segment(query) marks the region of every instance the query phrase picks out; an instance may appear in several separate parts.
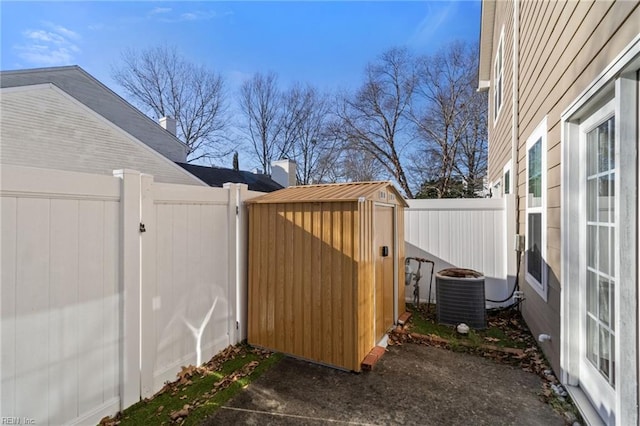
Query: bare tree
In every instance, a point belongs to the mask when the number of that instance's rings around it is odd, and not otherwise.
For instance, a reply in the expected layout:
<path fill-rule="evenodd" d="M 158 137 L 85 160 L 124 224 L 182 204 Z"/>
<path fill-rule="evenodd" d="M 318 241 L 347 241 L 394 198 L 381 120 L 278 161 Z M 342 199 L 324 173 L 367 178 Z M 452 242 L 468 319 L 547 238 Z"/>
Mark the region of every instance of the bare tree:
<path fill-rule="evenodd" d="M 405 170 L 402 158 L 402 152 L 409 140 L 403 132 L 405 125 L 405 115 L 408 111 L 416 83 L 412 57 L 406 49 L 394 48 L 384 53 L 374 62 L 367 66 L 364 83 L 354 95 L 345 97 L 341 103 L 337 113 L 340 119 L 339 123 L 335 130 L 344 140 L 366 152 L 379 162 L 397 182 L 408 197 L 414 198 Z"/>
<path fill-rule="evenodd" d="M 282 126 L 291 132 L 283 132 L 291 135 L 289 142 L 291 147 L 290 156 L 297 164 L 297 180 L 303 185 L 323 181 L 327 176 L 337 154 L 337 140 L 327 131 L 331 111 L 327 96 L 321 94 L 313 87 L 309 85 L 305 86 L 295 85 L 289 91 L 285 97 L 285 114 L 283 119 L 287 125 Z"/>
<path fill-rule="evenodd" d="M 421 142 L 419 160 L 414 162 L 414 170 L 421 174 L 423 181 L 422 192 L 434 193 L 438 198 L 451 196 L 450 191 L 461 182 L 472 192 L 464 191 L 463 196 L 472 194 L 478 180 L 482 178 L 486 165 L 486 122 L 484 122 L 486 98 L 474 90 L 477 71 L 477 48 L 461 42 L 454 42 L 440 50 L 435 55 L 422 57 L 418 61 L 418 81 L 410 114 L 417 135 Z"/>
<path fill-rule="evenodd" d="M 484 179 L 486 175 L 488 162 L 487 161 L 488 140 L 487 129 L 487 92 L 481 92 L 473 91 L 470 96 L 466 104 L 466 111 L 468 115 L 467 129 L 460 141 L 460 146 L 458 152 L 458 157 L 455 168 L 457 174 L 461 177 L 465 184 L 465 197 L 475 197 L 479 195 L 484 187 Z M 473 87 L 477 87 L 474 81 Z"/>
<path fill-rule="evenodd" d="M 123 87 L 127 96 L 148 115 L 157 120 L 166 116 L 175 118 L 177 122 L 177 135 L 189 148 L 188 160 L 218 159 L 227 155 L 233 150 L 225 137 L 227 114 L 223 81 L 220 75 L 205 67 L 188 61 L 178 53 L 175 47 L 159 46 L 140 51 L 130 49 L 122 52 L 122 63 L 112 70 L 112 76 L 117 83 Z"/>
<path fill-rule="evenodd" d="M 384 178 L 385 171 L 376 158 L 367 151 L 355 146 L 347 147 L 343 150 L 338 166 L 340 169 L 342 179 L 348 182 L 362 182 L 375 181 Z"/>
<path fill-rule="evenodd" d="M 265 74 L 257 73 L 241 86 L 239 104 L 245 120 L 245 133 L 264 172 L 269 174 L 272 160 L 284 157 L 290 147 L 281 144 L 282 122 L 282 96 L 277 84 L 277 75 L 273 73 Z"/>

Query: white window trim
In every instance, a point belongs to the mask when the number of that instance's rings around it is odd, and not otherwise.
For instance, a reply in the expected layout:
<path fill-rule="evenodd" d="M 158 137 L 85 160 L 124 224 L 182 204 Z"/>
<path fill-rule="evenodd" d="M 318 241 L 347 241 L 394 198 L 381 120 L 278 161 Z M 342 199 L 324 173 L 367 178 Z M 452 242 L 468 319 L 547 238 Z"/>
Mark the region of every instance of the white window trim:
<path fill-rule="evenodd" d="M 580 373 L 579 359 L 580 345 L 579 318 L 580 314 L 579 269 L 581 244 L 579 240 L 580 224 L 575 218 L 581 214 L 578 182 L 581 165 L 576 155 L 579 147 L 580 122 L 594 106 L 614 97 L 616 106 L 616 140 L 626 140 L 635 135 L 638 117 L 637 100 L 640 96 L 640 92 L 634 94 L 634 90 L 638 90 L 637 71 L 640 67 L 640 34 L 638 34 L 575 99 L 561 114 L 561 174 L 562 178 L 561 193 L 561 268 L 562 272 L 561 313 L 561 381 L 573 399 L 584 418 L 591 424 L 603 423 L 584 391 L 579 387 Z M 616 194 L 632 194 L 631 198 L 621 197 L 616 201 L 616 223 L 625 223 L 625 232 L 619 233 L 616 267 L 620 282 L 616 296 L 616 353 L 620 355 L 616 368 L 616 424 L 638 424 L 638 374 L 637 355 L 640 349 L 637 331 L 638 324 L 637 309 L 640 304 L 640 293 L 636 285 L 622 285 L 622 283 L 636 283 L 640 253 L 635 244 L 638 237 L 637 218 L 640 211 L 640 198 L 638 192 L 640 177 L 634 174 L 638 167 L 636 143 L 616 143 L 617 167 L 627 173 L 620 173 L 616 189 Z M 624 327 L 620 321 L 624 317 Z"/>
<path fill-rule="evenodd" d="M 541 248 L 543 265 L 542 268 L 542 282 L 540 282 L 528 272 L 529 255 L 525 251 L 525 280 L 546 303 L 547 301 L 548 268 L 546 264 L 547 254 L 547 117 L 545 116 L 541 123 L 535 129 L 527 140 L 526 147 L 526 160 L 525 199 L 526 199 L 525 212 L 525 227 L 527 246 L 529 237 L 529 213 L 541 213 Z M 529 149 L 539 140 L 541 140 L 541 207 L 530 207 L 528 194 L 529 176 Z"/>
<path fill-rule="evenodd" d="M 489 183 L 489 187 L 491 192 L 491 198 L 500 198 L 501 196 L 501 179 L 496 180 L 498 181 L 493 181 Z"/>
<path fill-rule="evenodd" d="M 496 50 L 496 55 L 494 59 L 493 69 L 494 73 L 493 78 L 493 104 L 494 108 L 493 119 L 493 126 L 497 123 L 501 111 L 504 104 L 504 64 L 505 60 L 504 53 L 504 25 L 501 30 L 498 46 Z M 497 91 L 500 87 L 500 105 L 496 105 L 497 97 Z M 498 58 L 503 58 L 498 71 Z M 501 78 L 501 84 L 498 86 L 498 79 Z"/>
<path fill-rule="evenodd" d="M 512 194 L 513 192 L 513 176 L 511 164 L 511 160 L 507 162 L 503 168 L 502 177 L 502 183 L 503 181 L 502 190 L 502 195 Z M 509 173 L 509 182 L 508 189 L 504 179 L 504 178 L 507 173 L 508 171 Z"/>
<path fill-rule="evenodd" d="M 587 133 L 591 131 L 615 115 L 615 101 L 611 100 L 587 117 L 578 127 L 579 154 L 578 156 L 581 167 L 579 171 L 579 198 L 580 206 L 586 206 L 587 194 L 587 171 L 585 166 L 587 162 Z M 599 389 L 599 393 L 606 396 L 599 404 L 601 411 L 613 411 L 615 407 L 606 407 L 603 401 L 615 401 L 615 391 L 609 384 L 591 364 L 586 363 L 580 368 L 586 368 L 593 371 L 591 376 L 584 374 L 580 380 L 595 389 Z M 578 269 L 580 280 L 583 284 L 587 280 L 586 263 L 587 254 L 586 250 L 587 244 L 586 234 L 583 235 L 580 241 L 580 256 L 582 260 Z M 582 233 L 586 231 L 588 222 L 586 209 L 581 209 L 579 217 L 575 218 Z M 615 228 L 615 241 L 619 241 L 619 231 L 618 212 L 616 212 L 614 220 Z M 585 298 L 581 295 L 578 301 L 581 313 L 585 311 Z M 585 344 L 584 339 L 580 339 L 580 352 L 582 357 L 585 351 Z M 613 273 L 616 289 L 620 284 L 617 274 Z M 615 194 L 619 194 L 618 182 L 616 178 Z M 619 176 L 619 166 L 617 163 L 615 169 L 616 176 Z M 584 317 L 580 316 L 579 323 L 584 321 Z M 617 341 L 618 335 L 617 329 L 614 334 Z M 616 254 L 616 260 L 620 255 Z M 617 306 L 615 300 L 613 305 Z"/>

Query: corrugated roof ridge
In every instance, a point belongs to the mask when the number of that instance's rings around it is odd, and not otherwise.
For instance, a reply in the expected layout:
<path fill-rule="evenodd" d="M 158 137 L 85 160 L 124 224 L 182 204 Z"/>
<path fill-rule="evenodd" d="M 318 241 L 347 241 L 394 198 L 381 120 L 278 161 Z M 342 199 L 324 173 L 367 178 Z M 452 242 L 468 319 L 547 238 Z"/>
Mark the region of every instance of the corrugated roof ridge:
<path fill-rule="evenodd" d="M 299 185 L 288 187 L 291 188 L 298 188 L 302 187 L 306 188 L 323 186 L 321 187 L 332 186 L 346 186 L 351 185 L 355 186 L 360 185 L 365 186 L 363 185 L 382 184 L 391 184 L 391 181 L 365 181 L 363 182 L 338 182 L 319 184 Z"/>
<path fill-rule="evenodd" d="M 316 200 L 320 202 L 325 201 L 353 201 L 363 197 L 367 197 L 373 194 L 381 188 L 390 186 L 394 188 L 393 183 L 389 181 L 372 181 L 370 182 L 346 182 L 326 184 L 302 185 L 293 186 L 272 192 L 247 201 L 249 203 L 276 203 L 299 202 L 308 202 Z"/>

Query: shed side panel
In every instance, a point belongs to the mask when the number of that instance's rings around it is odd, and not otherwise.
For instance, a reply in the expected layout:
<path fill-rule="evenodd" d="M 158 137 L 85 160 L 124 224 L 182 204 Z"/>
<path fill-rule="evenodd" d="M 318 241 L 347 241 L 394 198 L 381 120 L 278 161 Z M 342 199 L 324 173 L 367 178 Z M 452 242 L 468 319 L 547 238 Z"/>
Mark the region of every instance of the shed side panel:
<path fill-rule="evenodd" d="M 258 342 L 263 340 L 259 333 L 265 329 L 261 324 L 261 318 L 262 314 L 260 301 L 260 292 L 264 285 L 260 280 L 262 275 L 261 264 L 261 252 L 260 237 L 262 232 L 260 211 L 264 207 L 259 205 L 249 205 L 249 234 L 248 257 L 248 281 L 250 284 L 248 290 L 248 331 L 247 338 L 249 342 Z"/>
<path fill-rule="evenodd" d="M 322 332 L 322 346 L 321 355 L 322 359 L 331 364 L 335 364 L 332 352 L 333 341 L 332 336 L 333 329 L 332 326 L 333 305 L 332 282 L 332 268 L 333 258 L 332 253 L 333 249 L 332 232 L 333 227 L 332 218 L 332 211 L 335 205 L 332 204 L 322 209 L 322 232 L 321 237 L 322 241 L 321 250 L 321 316 L 320 325 Z"/>
<path fill-rule="evenodd" d="M 274 246 L 275 252 L 275 260 L 274 267 L 275 281 L 270 282 L 275 294 L 274 314 L 274 328 L 273 330 L 276 347 L 285 347 L 288 334 L 286 318 L 288 313 L 291 312 L 293 307 L 286 305 L 286 294 L 291 284 L 285 280 L 286 270 L 292 269 L 291 259 L 285 259 L 285 239 L 286 233 L 289 228 L 283 219 L 285 214 L 286 205 L 280 204 L 274 205 L 275 210 L 275 225 L 271 230 L 274 234 L 275 242 Z"/>
<path fill-rule="evenodd" d="M 331 327 L 333 331 L 332 336 L 332 356 L 334 360 L 340 360 L 340 362 L 345 362 L 344 355 L 344 343 L 343 334 L 345 330 L 343 327 L 346 315 L 344 311 L 343 300 L 343 288 L 348 287 L 351 283 L 342 281 L 343 247 L 343 228 L 345 211 L 343 207 L 343 203 L 334 203 L 332 213 L 332 247 L 340 256 L 333 256 L 332 262 L 331 275 L 332 310 Z"/>
<path fill-rule="evenodd" d="M 276 323 L 275 313 L 279 290 L 276 279 L 276 270 L 280 265 L 276 264 L 278 259 L 276 252 L 277 236 L 276 231 L 277 205 L 269 205 L 267 216 L 268 223 L 267 234 L 268 236 L 266 240 L 261 242 L 262 245 L 266 243 L 268 255 L 266 256 L 267 264 L 268 278 L 266 283 L 267 291 L 266 301 L 267 307 L 267 345 L 265 346 L 276 348 L 277 346 L 275 331 Z"/>
<path fill-rule="evenodd" d="M 359 364 L 364 356 L 357 357 L 354 314 L 355 265 L 354 222 L 356 204 L 351 202 L 337 203 L 301 203 L 253 205 L 251 212 L 250 258 L 249 343 L 254 344 L 315 361 L 352 370 L 359 370 Z"/>
<path fill-rule="evenodd" d="M 290 274 L 288 279 L 292 284 L 291 302 L 289 302 L 293 308 L 290 318 L 292 333 L 298 337 L 294 343 L 294 349 L 295 353 L 303 354 L 304 342 L 306 336 L 303 330 L 303 326 L 304 306 L 302 296 L 304 286 L 300 285 L 303 275 L 302 270 L 305 263 L 303 251 L 299 249 L 299 257 L 296 257 L 296 248 L 302 248 L 302 236 L 304 231 L 302 215 L 302 206 L 298 209 L 290 209 L 287 213 L 287 221 L 295 224 L 291 229 L 288 239 L 288 245 L 289 249 L 286 255 L 286 259 L 296 259 L 293 263 L 293 268 L 287 270 Z"/>
<path fill-rule="evenodd" d="M 357 277 L 355 263 L 354 241 L 356 237 L 357 232 L 354 226 L 355 209 L 356 205 L 353 203 L 343 203 L 342 224 L 342 252 L 348 255 L 342 257 L 341 271 L 342 277 L 341 279 L 344 284 L 341 289 L 342 295 L 341 311 L 343 314 L 343 323 L 338 325 L 343 331 L 342 339 L 345 343 L 342 347 L 343 352 L 342 356 L 346 363 L 353 365 L 352 369 L 356 369 L 361 360 L 356 357 L 356 334 L 354 317 L 357 307 L 354 303 L 354 293 L 357 286 Z"/>
<path fill-rule="evenodd" d="M 374 280 L 373 271 L 373 251 L 372 242 L 373 204 L 370 200 L 365 202 L 360 203 L 358 208 L 360 217 L 360 235 L 358 240 L 360 245 L 360 260 L 358 264 L 359 277 L 358 282 L 358 301 L 357 305 L 358 315 L 358 359 L 362 360 L 365 357 L 375 344 L 373 325 L 374 316 L 373 293 L 374 288 L 373 285 Z"/>
<path fill-rule="evenodd" d="M 321 276 L 322 270 L 322 242 L 321 238 L 322 226 L 322 212 L 319 204 L 315 203 L 312 209 L 312 227 L 310 253 L 311 255 L 309 260 L 312 264 L 311 288 L 312 296 L 312 303 L 310 307 L 312 311 L 311 323 L 307 324 L 305 328 L 310 328 L 313 337 L 312 344 L 312 351 L 310 359 L 320 360 L 322 356 L 322 308 Z"/>
<path fill-rule="evenodd" d="M 396 226 L 395 230 L 396 234 L 396 245 L 398 253 L 398 268 L 397 272 L 398 276 L 398 315 L 402 315 L 406 311 L 405 302 L 404 268 L 405 257 L 404 220 L 404 208 L 401 206 L 396 206 Z M 397 318 L 393 319 L 397 321 Z"/>
<path fill-rule="evenodd" d="M 303 273 L 300 278 L 300 282 L 310 282 L 313 276 L 312 265 L 314 265 L 311 249 L 312 247 L 312 232 L 313 228 L 312 217 L 312 211 L 313 205 L 306 203 L 300 208 L 301 216 L 301 220 L 296 223 L 300 224 L 301 244 L 300 252 L 303 260 L 301 261 Z M 303 319 L 302 324 L 303 344 L 302 357 L 311 359 L 313 351 L 313 336 L 309 333 L 304 333 L 304 324 L 310 324 L 312 319 L 311 309 L 308 308 L 312 305 L 312 287 L 309 285 L 301 285 L 303 296 Z"/>

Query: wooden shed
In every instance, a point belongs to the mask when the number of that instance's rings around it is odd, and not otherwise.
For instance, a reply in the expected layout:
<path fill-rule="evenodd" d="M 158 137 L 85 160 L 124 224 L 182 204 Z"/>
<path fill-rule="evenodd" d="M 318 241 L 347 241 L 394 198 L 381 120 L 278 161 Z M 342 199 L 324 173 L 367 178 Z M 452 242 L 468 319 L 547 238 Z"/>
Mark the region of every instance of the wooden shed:
<path fill-rule="evenodd" d="M 316 362 L 359 372 L 362 361 L 404 311 L 404 240 L 403 210 L 407 205 L 402 196 L 390 182 L 364 182 L 290 187 L 249 200 L 248 343 Z"/>

